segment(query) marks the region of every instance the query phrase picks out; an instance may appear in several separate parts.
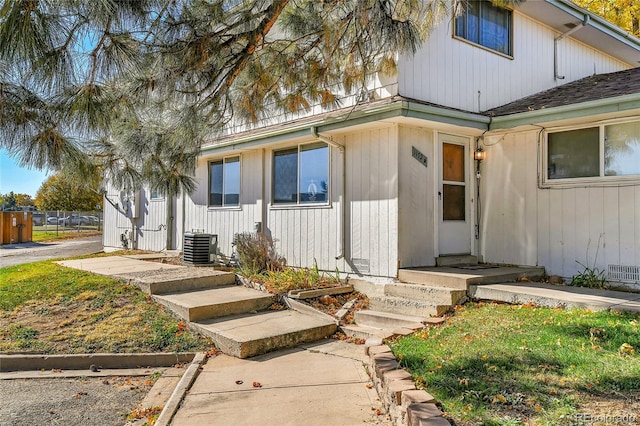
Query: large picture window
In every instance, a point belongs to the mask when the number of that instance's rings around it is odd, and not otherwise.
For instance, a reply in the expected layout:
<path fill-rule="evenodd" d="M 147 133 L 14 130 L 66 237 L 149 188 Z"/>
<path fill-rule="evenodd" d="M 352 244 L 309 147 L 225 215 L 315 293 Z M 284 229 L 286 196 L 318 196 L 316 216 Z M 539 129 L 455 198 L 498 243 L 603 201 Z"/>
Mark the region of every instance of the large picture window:
<path fill-rule="evenodd" d="M 547 138 L 546 163 L 546 177 L 549 181 L 578 180 L 582 181 L 591 178 L 600 178 L 613 179 L 613 177 L 640 177 L 640 122 L 605 124 L 599 126 L 548 133 Z"/>
<path fill-rule="evenodd" d="M 209 206 L 219 207 L 230 206 L 239 206 L 240 190 L 240 157 L 236 156 L 209 163 Z"/>
<path fill-rule="evenodd" d="M 484 47 L 512 57 L 512 11 L 493 5 L 489 0 L 481 1 L 476 1 L 470 0 L 459 3 L 464 7 L 464 11 L 455 19 L 455 36 Z"/>
<path fill-rule="evenodd" d="M 313 143 L 274 152 L 273 163 L 273 204 L 295 204 L 326 203 L 328 199 L 329 175 L 329 146 L 324 143 Z"/>

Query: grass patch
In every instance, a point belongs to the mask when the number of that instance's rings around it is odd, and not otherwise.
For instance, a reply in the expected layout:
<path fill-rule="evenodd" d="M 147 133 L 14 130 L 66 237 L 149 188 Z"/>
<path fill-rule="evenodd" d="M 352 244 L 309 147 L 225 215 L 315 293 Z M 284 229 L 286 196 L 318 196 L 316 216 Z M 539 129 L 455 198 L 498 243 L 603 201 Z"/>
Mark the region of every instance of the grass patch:
<path fill-rule="evenodd" d="M 51 261 L 43 261 L 0 269 L 0 352 L 86 353 L 109 352 L 154 352 L 207 350 L 212 346 L 210 341 L 188 330 L 185 323 L 177 319 L 167 310 L 156 303 L 136 287 L 125 284 L 119 280 L 63 267 Z"/>
<path fill-rule="evenodd" d="M 443 410 L 460 425 L 547 424 L 574 424 L 577 413 L 587 413 L 597 405 L 587 401 L 607 402 L 612 411 L 607 414 L 633 414 L 640 406 L 640 357 L 637 352 L 640 348 L 639 316 L 626 313 L 598 312 L 478 303 L 459 308 L 445 325 L 428 328 L 392 343 L 391 347 L 396 356 L 411 373 L 419 387 L 426 389 L 442 404 Z M 633 410 L 630 404 L 633 399 L 638 406 Z"/>
<path fill-rule="evenodd" d="M 32 237 L 32 242 L 42 242 L 58 240 L 63 240 L 80 238 L 92 236 L 97 235 L 101 235 L 102 233 L 96 230 L 92 231 L 81 231 L 75 230 L 71 231 L 67 230 L 63 231 L 61 230 L 56 233 L 55 229 L 51 230 L 33 230 Z"/>

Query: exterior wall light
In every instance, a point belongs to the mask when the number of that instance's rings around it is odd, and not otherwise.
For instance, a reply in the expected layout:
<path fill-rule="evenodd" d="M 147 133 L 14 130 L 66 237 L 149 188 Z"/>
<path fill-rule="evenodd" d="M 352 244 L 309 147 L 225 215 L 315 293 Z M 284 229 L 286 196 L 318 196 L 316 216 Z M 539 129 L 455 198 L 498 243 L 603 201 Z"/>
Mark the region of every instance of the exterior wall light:
<path fill-rule="evenodd" d="M 485 151 L 481 148 L 477 148 L 474 152 L 473 158 L 477 161 L 482 161 L 486 159 L 486 151 Z"/>

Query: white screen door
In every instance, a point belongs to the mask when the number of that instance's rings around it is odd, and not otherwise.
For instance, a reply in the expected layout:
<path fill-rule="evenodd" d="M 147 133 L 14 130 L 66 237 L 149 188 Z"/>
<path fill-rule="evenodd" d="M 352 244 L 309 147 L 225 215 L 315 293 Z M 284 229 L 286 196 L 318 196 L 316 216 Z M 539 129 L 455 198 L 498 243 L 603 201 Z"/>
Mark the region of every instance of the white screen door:
<path fill-rule="evenodd" d="M 471 252 L 470 192 L 468 164 L 469 139 L 464 137 L 440 134 L 439 139 L 440 162 L 439 185 L 437 197 L 439 208 L 439 230 L 438 234 L 440 255 L 467 254 Z"/>

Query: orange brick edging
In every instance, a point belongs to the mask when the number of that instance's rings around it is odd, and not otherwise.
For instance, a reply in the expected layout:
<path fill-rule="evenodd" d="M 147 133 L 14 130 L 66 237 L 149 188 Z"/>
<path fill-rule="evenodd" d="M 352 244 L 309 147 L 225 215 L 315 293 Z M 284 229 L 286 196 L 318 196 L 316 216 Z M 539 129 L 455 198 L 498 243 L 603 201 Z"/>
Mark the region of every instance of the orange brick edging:
<path fill-rule="evenodd" d="M 442 413 L 435 404 L 435 399 L 430 394 L 423 390 L 417 390 L 411 375 L 399 365 L 389 346 L 383 345 L 380 339 L 368 339 L 365 348 L 365 352 L 369 357 L 371 367 L 370 374 L 378 394 L 387 410 L 394 426 L 450 426 L 449 421 L 442 417 Z"/>

